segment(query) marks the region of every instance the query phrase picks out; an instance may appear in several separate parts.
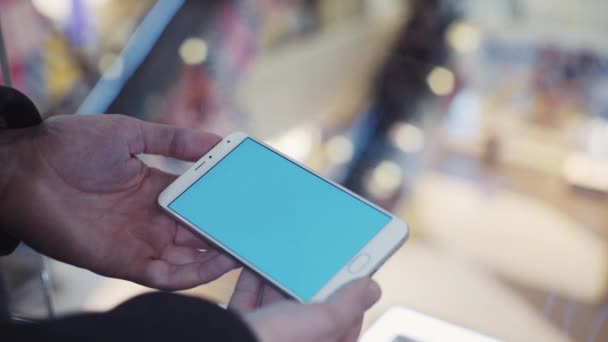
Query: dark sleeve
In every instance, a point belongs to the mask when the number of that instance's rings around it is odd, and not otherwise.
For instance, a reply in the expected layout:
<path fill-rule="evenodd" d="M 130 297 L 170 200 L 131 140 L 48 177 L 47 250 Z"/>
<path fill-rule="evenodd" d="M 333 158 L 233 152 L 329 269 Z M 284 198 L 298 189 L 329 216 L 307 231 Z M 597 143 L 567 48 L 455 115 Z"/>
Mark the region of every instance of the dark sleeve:
<path fill-rule="evenodd" d="M 3 232 L 1 226 L 0 228 L 0 256 L 5 256 L 11 253 L 16 249 L 20 242 L 19 240 L 15 239 L 8 235 L 7 235 Z"/>
<path fill-rule="evenodd" d="M 234 313 L 209 302 L 196 298 L 166 293 L 153 293 L 136 297 L 105 313 L 78 315 L 36 324 L 8 324 L 0 325 L 1 336 L 11 337 L 5 341 L 104 341 L 123 342 L 144 341 L 148 342 L 163 341 L 187 342 L 192 341 L 256 341 L 254 335 L 243 321 Z"/>
<path fill-rule="evenodd" d="M 42 121 L 41 115 L 32 101 L 27 96 L 15 89 L 3 86 L 0 86 L 0 135 L 3 129 L 16 129 L 29 127 L 39 125 Z M 8 255 L 14 251 L 18 245 L 19 241 L 6 234 L 0 226 L 0 256 Z"/>

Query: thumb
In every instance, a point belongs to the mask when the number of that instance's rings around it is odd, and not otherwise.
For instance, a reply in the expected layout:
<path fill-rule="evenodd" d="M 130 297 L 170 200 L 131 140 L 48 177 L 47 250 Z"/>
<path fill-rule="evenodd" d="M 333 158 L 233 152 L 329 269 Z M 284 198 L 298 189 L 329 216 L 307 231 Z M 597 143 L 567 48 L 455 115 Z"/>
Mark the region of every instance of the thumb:
<path fill-rule="evenodd" d="M 334 314 L 334 321 L 337 325 L 338 331 L 346 331 L 362 317 L 366 311 L 380 299 L 381 295 L 381 290 L 376 282 L 369 278 L 362 278 L 346 285 L 331 296 L 325 304 L 329 310 Z"/>

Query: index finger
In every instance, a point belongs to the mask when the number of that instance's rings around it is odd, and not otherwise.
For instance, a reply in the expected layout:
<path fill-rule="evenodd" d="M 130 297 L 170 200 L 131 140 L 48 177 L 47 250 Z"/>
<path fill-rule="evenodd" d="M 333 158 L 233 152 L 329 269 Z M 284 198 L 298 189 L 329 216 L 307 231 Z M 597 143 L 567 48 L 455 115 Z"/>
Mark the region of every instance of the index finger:
<path fill-rule="evenodd" d="M 221 141 L 221 137 L 215 134 L 192 129 L 180 128 L 167 125 L 138 121 L 139 131 L 137 142 L 132 149 L 131 154 L 138 154 L 143 153 L 160 155 L 186 161 L 196 161 L 216 144 Z"/>
<path fill-rule="evenodd" d="M 237 312 L 242 314 L 254 310 L 258 305 L 264 286 L 263 280 L 258 276 L 252 272 L 244 268 L 239 277 L 232 296 L 229 303 L 228 307 Z"/>

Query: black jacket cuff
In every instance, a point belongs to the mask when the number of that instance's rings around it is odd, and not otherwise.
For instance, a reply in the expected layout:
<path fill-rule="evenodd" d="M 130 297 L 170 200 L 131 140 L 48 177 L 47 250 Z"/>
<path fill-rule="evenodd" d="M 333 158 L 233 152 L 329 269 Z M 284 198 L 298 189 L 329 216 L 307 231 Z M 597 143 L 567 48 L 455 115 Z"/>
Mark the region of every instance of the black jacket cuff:
<path fill-rule="evenodd" d="M 198 341 L 256 341 L 256 337 L 238 315 L 215 304 L 197 298 L 159 292 L 136 297 L 105 313 L 79 315 L 38 324 L 0 325 L 3 335 L 10 338 L 6 340 L 23 341 L 45 340 L 62 341 L 103 341 L 126 342 L 140 341 L 155 342 L 177 341 L 181 342 Z"/>

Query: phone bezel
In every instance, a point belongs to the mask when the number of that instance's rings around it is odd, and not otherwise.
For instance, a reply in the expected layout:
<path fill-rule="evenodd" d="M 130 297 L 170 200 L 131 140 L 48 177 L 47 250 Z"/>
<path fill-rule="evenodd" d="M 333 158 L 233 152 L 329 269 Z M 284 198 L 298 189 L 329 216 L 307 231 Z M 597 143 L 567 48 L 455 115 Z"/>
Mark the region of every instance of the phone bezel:
<path fill-rule="evenodd" d="M 197 235 L 210 242 L 236 259 L 244 265 L 270 282 L 277 288 L 301 302 L 306 301 L 260 270 L 252 266 L 248 261 L 241 258 L 237 253 L 213 238 L 171 209 L 169 205 L 195 182 L 203 176 L 247 138 L 251 139 L 324 180 L 391 217 L 391 221 L 386 225 L 327 282 L 313 297 L 311 301 L 316 302 L 324 300 L 340 287 L 354 279 L 372 275 L 407 239 L 409 235 L 409 228 L 406 223 L 379 207 L 338 184 L 319 175 L 305 166 L 264 143 L 241 132 L 235 132 L 226 137 L 201 158 L 164 190 L 159 194 L 158 203 L 161 208 Z M 365 266 L 356 272 L 350 272 L 349 265 L 362 254 L 367 254 L 370 259 Z"/>

